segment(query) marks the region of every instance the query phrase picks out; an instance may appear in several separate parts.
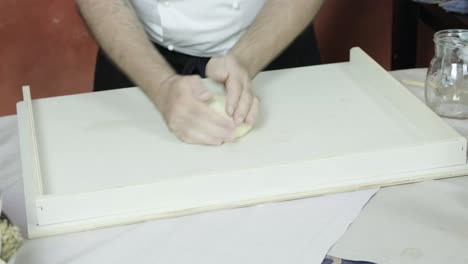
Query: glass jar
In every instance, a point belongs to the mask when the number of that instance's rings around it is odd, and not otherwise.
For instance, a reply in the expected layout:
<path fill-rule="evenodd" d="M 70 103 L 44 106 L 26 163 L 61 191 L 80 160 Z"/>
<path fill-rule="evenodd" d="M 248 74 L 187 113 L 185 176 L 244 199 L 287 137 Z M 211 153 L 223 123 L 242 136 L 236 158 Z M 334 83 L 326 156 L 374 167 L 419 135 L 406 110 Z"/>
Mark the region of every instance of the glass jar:
<path fill-rule="evenodd" d="M 449 30 L 444 30 L 436 32 L 434 36 L 435 54 L 431 62 L 427 72 L 425 86 L 425 99 L 426 103 L 434 112 L 443 117 L 462 119 L 468 118 L 468 30 L 458 29 L 453 29 Z"/>

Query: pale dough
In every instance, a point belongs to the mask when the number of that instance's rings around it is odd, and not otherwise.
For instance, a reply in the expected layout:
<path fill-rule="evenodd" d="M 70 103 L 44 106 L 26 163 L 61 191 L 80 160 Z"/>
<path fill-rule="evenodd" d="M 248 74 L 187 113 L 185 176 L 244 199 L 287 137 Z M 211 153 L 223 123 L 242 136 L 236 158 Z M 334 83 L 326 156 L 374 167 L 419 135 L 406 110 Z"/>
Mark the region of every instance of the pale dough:
<path fill-rule="evenodd" d="M 209 105 L 212 109 L 228 118 L 233 119 L 226 113 L 225 102 L 226 104 L 225 96 L 220 95 L 216 95 L 210 100 Z M 244 123 L 237 127 L 237 128 L 235 132 L 235 138 L 237 139 L 243 136 L 249 132 L 252 128 L 252 126 L 245 123 Z"/>

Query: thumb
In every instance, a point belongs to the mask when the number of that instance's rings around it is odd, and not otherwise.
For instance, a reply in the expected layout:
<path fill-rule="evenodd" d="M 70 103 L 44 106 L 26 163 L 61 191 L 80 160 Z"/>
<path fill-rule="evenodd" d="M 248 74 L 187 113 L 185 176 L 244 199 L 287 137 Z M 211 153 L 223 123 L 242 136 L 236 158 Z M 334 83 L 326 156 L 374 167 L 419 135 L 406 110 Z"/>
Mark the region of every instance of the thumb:
<path fill-rule="evenodd" d="M 226 70 L 224 58 L 220 57 L 212 57 L 207 64 L 206 69 L 206 76 L 216 81 L 221 83 L 225 83 L 228 78 L 229 74 L 227 70 Z"/>

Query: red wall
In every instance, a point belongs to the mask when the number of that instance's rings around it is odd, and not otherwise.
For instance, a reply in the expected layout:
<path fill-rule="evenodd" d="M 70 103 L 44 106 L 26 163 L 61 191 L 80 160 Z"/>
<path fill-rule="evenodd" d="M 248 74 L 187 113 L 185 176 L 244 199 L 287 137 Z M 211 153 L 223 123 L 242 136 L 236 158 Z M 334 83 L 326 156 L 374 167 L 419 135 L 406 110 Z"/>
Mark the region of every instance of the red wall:
<path fill-rule="evenodd" d="M 21 85 L 30 85 L 33 98 L 76 93 L 87 91 L 91 88 L 96 47 L 93 41 L 89 36 L 76 11 L 74 1 L 68 0 L 45 0 L 41 1 L 29 0 L 0 0 L 0 115 L 16 114 L 15 103 L 21 99 Z"/>
<path fill-rule="evenodd" d="M 386 69 L 390 69 L 391 61 L 392 4 L 394 0 L 355 0 L 351 1 L 335 0 L 325 0 L 321 10 L 316 19 L 316 28 L 319 45 L 324 63 L 347 61 L 349 57 L 349 49 L 355 46 L 359 46 L 361 48 Z"/>
<path fill-rule="evenodd" d="M 4 115 L 15 114 L 15 103 L 21 99 L 21 86 L 26 84 L 31 86 L 33 98 L 70 94 L 90 91 L 92 86 L 96 47 L 86 30 L 78 14 L 72 0 L 44 0 L 40 1 L 26 0 L 0 0 L 0 116 Z M 318 40 L 324 63 L 348 60 L 349 49 L 354 46 L 360 46 L 383 66 L 388 69 L 390 64 L 392 0 L 355 0 L 351 1 L 335 0 L 326 0 L 324 5 L 316 21 Z"/>

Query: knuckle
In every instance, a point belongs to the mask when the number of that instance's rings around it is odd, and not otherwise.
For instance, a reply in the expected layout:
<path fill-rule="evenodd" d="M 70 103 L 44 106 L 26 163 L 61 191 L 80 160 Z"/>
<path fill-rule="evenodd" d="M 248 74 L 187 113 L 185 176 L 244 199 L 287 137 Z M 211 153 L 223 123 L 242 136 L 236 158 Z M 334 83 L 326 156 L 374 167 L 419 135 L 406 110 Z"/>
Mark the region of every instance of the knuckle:
<path fill-rule="evenodd" d="M 173 131 L 178 131 L 178 124 L 177 119 L 170 116 L 169 115 L 167 123 L 170 130 Z"/>
<path fill-rule="evenodd" d="M 167 122 L 170 129 L 173 130 L 178 130 L 179 125 L 183 123 L 182 120 L 184 120 L 184 114 L 181 109 L 176 107 L 172 107 L 171 110 L 172 111 L 167 112 L 166 117 Z"/>
<path fill-rule="evenodd" d="M 167 123 L 169 130 L 173 132 L 177 131 L 177 127 L 175 123 L 176 122 L 174 122 L 170 120 L 167 122 Z"/>
<path fill-rule="evenodd" d="M 192 140 L 192 139 L 187 131 L 188 130 L 181 129 L 183 130 L 179 130 L 176 135 L 182 140 L 186 142 L 188 142 Z"/>

